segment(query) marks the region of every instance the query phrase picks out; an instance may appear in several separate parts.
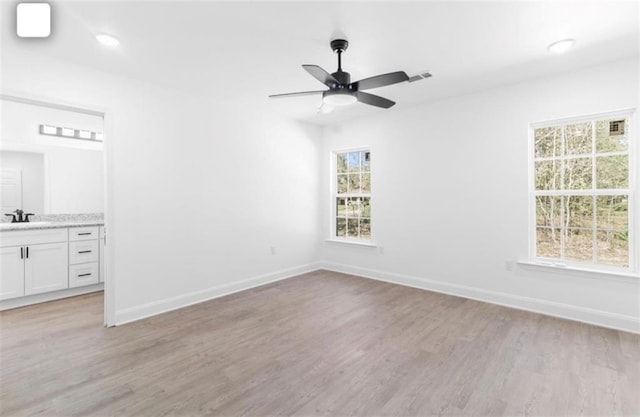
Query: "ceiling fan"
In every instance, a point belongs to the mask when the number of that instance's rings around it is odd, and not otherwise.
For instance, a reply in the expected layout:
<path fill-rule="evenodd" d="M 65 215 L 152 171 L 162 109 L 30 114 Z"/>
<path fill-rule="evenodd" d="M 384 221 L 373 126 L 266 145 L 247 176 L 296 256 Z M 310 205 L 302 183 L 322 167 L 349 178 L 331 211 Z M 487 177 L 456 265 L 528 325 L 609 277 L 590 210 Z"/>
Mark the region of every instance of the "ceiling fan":
<path fill-rule="evenodd" d="M 366 90 L 413 80 L 404 71 L 400 71 L 378 75 L 350 83 L 350 74 L 342 70 L 341 63 L 341 56 L 348 46 L 348 41 L 341 39 L 337 39 L 330 42 L 331 49 L 338 54 L 338 70 L 331 74 L 316 65 L 302 65 L 303 68 L 315 78 L 327 86 L 329 90 L 318 90 L 270 95 L 269 98 L 280 98 L 322 94 L 323 103 L 332 106 L 341 106 L 351 104 L 357 101 L 370 105 L 383 108 L 389 108 L 396 104 L 395 102 L 379 96 L 364 92 Z M 423 76 L 417 78 L 427 78 Z"/>

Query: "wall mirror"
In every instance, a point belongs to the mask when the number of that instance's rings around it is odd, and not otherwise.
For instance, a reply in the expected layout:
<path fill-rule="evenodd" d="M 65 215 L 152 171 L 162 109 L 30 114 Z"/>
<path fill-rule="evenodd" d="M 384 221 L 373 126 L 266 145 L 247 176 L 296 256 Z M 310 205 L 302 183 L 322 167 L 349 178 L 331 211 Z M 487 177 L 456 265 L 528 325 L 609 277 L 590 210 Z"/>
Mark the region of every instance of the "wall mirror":
<path fill-rule="evenodd" d="M 0 203 L 3 215 L 20 208 L 27 212 L 39 214 L 61 214 L 104 213 L 104 177 L 103 142 L 95 139 L 95 134 L 84 140 L 77 132 L 75 137 L 66 137 L 42 133 L 42 125 L 61 127 L 57 132 L 62 132 L 62 127 L 78 132 L 103 132 L 103 117 L 99 115 L 37 105 L 24 100 L 8 99 L 3 96 L 0 100 L 3 122 L 0 131 Z"/>

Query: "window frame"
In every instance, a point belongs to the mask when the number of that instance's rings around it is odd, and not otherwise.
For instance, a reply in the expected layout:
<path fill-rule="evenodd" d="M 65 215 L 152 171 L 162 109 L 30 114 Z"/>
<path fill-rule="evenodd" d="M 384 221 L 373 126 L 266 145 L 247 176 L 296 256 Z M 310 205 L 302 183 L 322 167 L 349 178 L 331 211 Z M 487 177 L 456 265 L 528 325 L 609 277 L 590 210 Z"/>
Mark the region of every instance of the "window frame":
<path fill-rule="evenodd" d="M 638 201 L 638 152 L 639 148 L 636 133 L 636 108 L 629 108 L 620 110 L 583 115 L 529 123 L 528 134 L 528 242 L 529 249 L 528 254 L 530 263 L 554 267 L 567 268 L 572 268 L 577 270 L 586 269 L 599 272 L 635 275 L 639 270 L 640 257 L 637 253 L 639 237 L 640 215 Z M 592 121 L 611 119 L 624 118 L 628 119 L 627 133 L 629 141 L 627 149 L 629 169 L 628 185 L 627 192 L 628 197 L 629 263 L 628 267 L 601 264 L 590 262 L 581 262 L 552 258 L 536 257 L 537 244 L 536 221 L 536 197 L 540 195 L 552 195 L 556 196 L 579 195 L 593 196 L 604 195 L 611 195 L 610 189 L 598 190 L 595 175 L 592 179 L 594 187 L 586 190 L 566 190 L 544 191 L 535 189 L 535 130 L 540 128 L 557 126 Z M 596 170 L 595 159 L 597 154 L 596 149 L 592 149 L 592 156 L 594 163 L 592 169 Z M 557 159 L 565 159 L 564 155 Z"/>
<path fill-rule="evenodd" d="M 337 213 L 336 201 L 340 196 L 337 192 L 337 154 L 353 152 L 369 152 L 373 155 L 372 146 L 360 146 L 355 147 L 336 149 L 330 150 L 330 180 L 329 193 L 330 197 L 329 212 L 330 217 L 329 220 L 329 241 L 367 246 L 375 246 L 375 237 L 373 225 L 370 232 L 371 236 L 369 239 L 360 238 L 344 237 L 337 236 Z M 373 164 L 369 170 L 370 180 L 370 189 L 368 194 L 362 194 L 359 196 L 370 197 L 370 214 L 369 218 L 372 224 L 374 216 L 373 198 L 373 181 L 374 183 Z"/>

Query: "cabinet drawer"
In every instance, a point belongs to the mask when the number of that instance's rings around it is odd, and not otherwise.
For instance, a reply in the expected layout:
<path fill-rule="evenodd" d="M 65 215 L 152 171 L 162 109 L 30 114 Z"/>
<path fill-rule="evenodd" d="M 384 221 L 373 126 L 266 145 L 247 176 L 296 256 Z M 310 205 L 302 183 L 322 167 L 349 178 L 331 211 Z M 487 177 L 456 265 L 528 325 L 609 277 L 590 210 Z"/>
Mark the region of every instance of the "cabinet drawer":
<path fill-rule="evenodd" d="M 68 240 L 67 233 L 67 228 L 61 228 L 59 229 L 43 229 L 19 231 L 4 231 L 0 232 L 0 247 L 19 246 L 25 246 L 39 244 L 65 242 Z"/>
<path fill-rule="evenodd" d="M 83 241 L 69 242 L 69 264 L 72 265 L 83 263 L 96 262 L 99 258 L 99 247 L 98 240 L 93 240 L 89 241 Z"/>
<path fill-rule="evenodd" d="M 104 226 L 100 226 L 99 229 L 99 236 L 100 238 L 104 238 L 106 235 L 106 230 Z"/>
<path fill-rule="evenodd" d="M 99 281 L 99 268 L 97 262 L 90 263 L 77 265 L 71 265 L 69 268 L 69 286 L 70 288 L 82 286 L 86 285 L 97 284 Z"/>
<path fill-rule="evenodd" d="M 98 239 L 99 235 L 99 226 L 93 226 L 91 227 L 75 227 L 69 228 L 69 241 L 76 241 L 91 240 Z"/>

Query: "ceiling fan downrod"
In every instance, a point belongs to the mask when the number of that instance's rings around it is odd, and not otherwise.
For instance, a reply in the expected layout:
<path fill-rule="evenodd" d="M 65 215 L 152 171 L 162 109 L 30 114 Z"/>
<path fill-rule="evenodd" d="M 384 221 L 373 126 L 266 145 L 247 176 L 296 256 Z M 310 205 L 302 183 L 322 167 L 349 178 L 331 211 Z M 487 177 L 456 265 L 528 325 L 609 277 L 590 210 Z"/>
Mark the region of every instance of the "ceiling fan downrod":
<path fill-rule="evenodd" d="M 338 54 L 338 68 L 336 72 L 332 74 L 334 77 L 340 84 L 339 89 L 341 85 L 346 85 L 350 84 L 350 74 L 342 70 L 341 61 L 341 57 L 342 53 L 346 50 L 349 44 L 347 40 L 343 39 L 335 39 L 330 42 L 330 46 L 333 51 Z"/>

